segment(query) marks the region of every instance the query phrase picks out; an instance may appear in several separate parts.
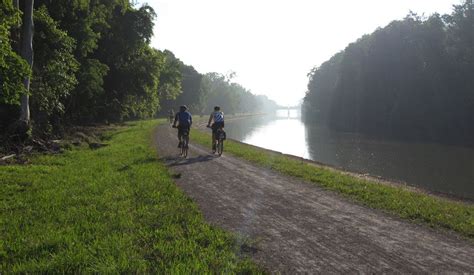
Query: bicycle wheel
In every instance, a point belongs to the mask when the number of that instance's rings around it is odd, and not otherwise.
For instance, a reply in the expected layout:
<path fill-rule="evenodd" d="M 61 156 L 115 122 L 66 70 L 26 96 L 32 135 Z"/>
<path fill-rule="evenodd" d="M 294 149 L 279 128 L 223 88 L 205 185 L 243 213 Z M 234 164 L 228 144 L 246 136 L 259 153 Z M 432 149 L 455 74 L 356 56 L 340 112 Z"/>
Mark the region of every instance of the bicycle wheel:
<path fill-rule="evenodd" d="M 221 156 L 223 152 L 224 145 L 222 144 L 224 144 L 223 139 L 219 139 L 218 142 L 217 148 L 219 156 Z"/>
<path fill-rule="evenodd" d="M 183 137 L 182 152 L 182 156 L 185 158 L 187 158 L 188 152 L 188 147 L 189 139 L 189 135 L 188 137 L 187 135 Z"/>
<path fill-rule="evenodd" d="M 183 137 L 180 142 L 180 144 L 181 144 L 179 149 L 180 155 L 181 156 L 183 156 L 184 150 L 184 137 Z"/>

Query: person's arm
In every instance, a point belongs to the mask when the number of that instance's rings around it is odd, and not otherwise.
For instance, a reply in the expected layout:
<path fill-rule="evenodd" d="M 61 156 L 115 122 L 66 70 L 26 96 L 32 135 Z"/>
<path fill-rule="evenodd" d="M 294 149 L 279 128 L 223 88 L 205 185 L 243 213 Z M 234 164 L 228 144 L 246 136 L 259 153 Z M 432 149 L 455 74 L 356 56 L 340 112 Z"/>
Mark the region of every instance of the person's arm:
<path fill-rule="evenodd" d="M 210 126 L 211 122 L 213 118 L 213 115 L 212 112 L 209 118 L 208 125 L 206 126 Z"/>
<path fill-rule="evenodd" d="M 193 122 L 192 119 L 192 115 L 190 113 L 190 126 L 191 126 Z"/>
<path fill-rule="evenodd" d="M 178 120 L 178 117 L 179 113 L 176 113 L 175 118 L 173 123 L 173 127 L 176 127 L 176 124 Z"/>

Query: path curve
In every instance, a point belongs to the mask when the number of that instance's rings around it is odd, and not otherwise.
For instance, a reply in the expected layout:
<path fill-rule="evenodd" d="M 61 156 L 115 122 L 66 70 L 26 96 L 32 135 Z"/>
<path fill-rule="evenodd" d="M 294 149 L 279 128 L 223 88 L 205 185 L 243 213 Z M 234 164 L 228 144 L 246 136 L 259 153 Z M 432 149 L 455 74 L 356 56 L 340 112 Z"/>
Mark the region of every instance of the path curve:
<path fill-rule="evenodd" d="M 167 125 L 159 125 L 156 130 L 154 136 L 159 156 L 165 161 L 172 171 L 181 175 L 176 181 L 177 185 L 198 204 L 206 219 L 210 223 L 255 241 L 255 247 L 247 247 L 244 251 L 251 253 L 252 257 L 270 272 L 293 273 L 344 273 L 348 272 L 379 273 L 387 272 L 394 273 L 474 273 L 474 243 L 450 233 L 436 231 L 421 225 L 414 224 L 352 202 L 336 194 L 309 183 L 280 174 L 274 171 L 255 166 L 244 160 L 226 155 L 219 157 L 210 154 L 210 150 L 191 143 L 188 159 L 180 159 L 178 155 L 176 131 Z"/>

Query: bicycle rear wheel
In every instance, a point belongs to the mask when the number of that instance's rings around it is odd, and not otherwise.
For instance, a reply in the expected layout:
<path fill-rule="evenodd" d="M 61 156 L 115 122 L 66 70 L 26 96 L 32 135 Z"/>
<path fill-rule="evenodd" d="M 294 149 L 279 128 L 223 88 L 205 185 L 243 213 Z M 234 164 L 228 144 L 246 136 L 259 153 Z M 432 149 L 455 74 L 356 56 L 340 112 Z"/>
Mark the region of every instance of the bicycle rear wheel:
<path fill-rule="evenodd" d="M 222 155 L 224 146 L 224 143 L 222 139 L 220 139 L 219 138 L 217 147 L 218 155 L 220 156 Z"/>
<path fill-rule="evenodd" d="M 185 135 L 183 138 L 182 149 L 182 156 L 185 158 L 187 158 L 188 152 L 188 146 L 189 140 L 189 136 Z"/>

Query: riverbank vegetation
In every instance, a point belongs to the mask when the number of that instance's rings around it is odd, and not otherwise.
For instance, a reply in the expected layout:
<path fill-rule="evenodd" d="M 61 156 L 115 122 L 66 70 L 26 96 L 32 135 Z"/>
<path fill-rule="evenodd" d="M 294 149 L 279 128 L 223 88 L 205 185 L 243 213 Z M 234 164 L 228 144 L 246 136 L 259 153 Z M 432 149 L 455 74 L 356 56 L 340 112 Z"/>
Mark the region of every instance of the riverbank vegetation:
<path fill-rule="evenodd" d="M 206 224 L 196 205 L 178 189 L 164 165 L 157 159 L 155 151 L 151 147 L 151 133 L 157 121 L 133 122 L 104 135 L 107 146 L 94 150 L 84 147 L 73 149 L 59 155 L 43 155 L 33 158 L 28 165 L 0 166 L 0 273 L 204 273 L 214 273 L 261 272 L 251 262 L 238 257 L 235 252 L 240 253 L 240 246 L 233 237 L 223 231 Z"/>
<path fill-rule="evenodd" d="M 363 36 L 327 61 L 312 70 L 309 76 L 308 90 L 304 100 L 303 113 L 305 120 L 311 123 L 327 126 L 334 130 L 361 133 L 374 137 L 429 142 L 438 142 L 474 146 L 474 78 L 471 74 L 474 70 L 474 4 L 471 0 L 467 0 L 462 4 L 454 6 L 453 13 L 444 15 L 434 14 L 428 17 L 410 14 L 403 20 L 395 21 L 371 34 Z"/>
<path fill-rule="evenodd" d="M 389 185 L 354 177 L 332 169 L 322 167 L 274 152 L 230 140 L 226 140 L 224 152 L 240 157 L 260 166 L 274 170 L 290 176 L 297 177 L 316 184 L 328 190 L 337 192 L 348 198 L 372 208 L 382 210 L 405 219 L 426 224 L 434 228 L 442 228 L 455 231 L 466 237 L 474 239 L 474 205 L 450 200 L 410 190 L 406 188 Z M 210 149 L 210 134 L 198 130 L 192 132 L 190 141 L 200 143 Z"/>
<path fill-rule="evenodd" d="M 202 75 L 191 66 L 184 64 L 168 50 L 160 51 L 150 46 L 156 14 L 149 5 L 136 6 L 132 1 L 113 0 L 43 1 L 28 1 L 0 0 L 0 140 L 2 147 L 10 143 L 19 144 L 34 138 L 57 138 L 62 136 L 65 129 L 72 125 L 101 124 L 154 117 L 161 109 L 164 113 L 172 108 L 176 110 L 179 104 L 187 104 L 194 113 L 210 112 L 209 106 L 220 104 L 230 113 L 259 111 L 263 108 L 277 105 L 266 97 L 253 95 L 247 89 L 232 81 L 232 73 L 227 77 L 217 73 Z"/>
<path fill-rule="evenodd" d="M 173 99 L 164 99 L 162 102 L 162 107 L 159 114 L 165 115 L 171 109 L 177 111 L 180 105 L 187 105 L 190 110 L 194 114 L 207 114 L 211 112 L 216 105 L 221 107 L 227 114 L 246 113 L 257 113 L 274 112 L 278 107 L 277 103 L 263 95 L 253 95 L 250 90 L 233 81 L 236 73 L 229 73 L 227 76 L 219 73 L 208 73 L 203 75 L 199 73 L 191 66 L 184 64 L 180 60 L 175 58 L 171 52 L 167 52 L 170 59 L 175 61 L 178 66 L 182 76 L 181 87 L 183 92 Z"/>

